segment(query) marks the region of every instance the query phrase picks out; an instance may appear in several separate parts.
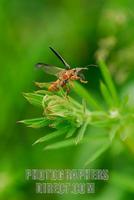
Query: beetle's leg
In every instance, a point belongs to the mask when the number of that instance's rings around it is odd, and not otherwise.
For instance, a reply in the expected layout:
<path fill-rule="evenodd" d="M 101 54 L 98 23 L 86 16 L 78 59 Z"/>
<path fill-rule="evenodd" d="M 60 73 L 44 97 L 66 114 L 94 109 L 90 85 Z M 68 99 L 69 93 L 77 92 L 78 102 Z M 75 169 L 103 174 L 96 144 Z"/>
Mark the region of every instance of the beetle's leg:
<path fill-rule="evenodd" d="M 75 75 L 71 77 L 71 80 L 80 80 L 80 82 L 85 83 L 89 82 L 82 79 L 82 78 L 76 75 Z"/>
<path fill-rule="evenodd" d="M 67 96 L 70 92 L 70 87 L 67 87 L 66 90 L 66 91 Z"/>
<path fill-rule="evenodd" d="M 80 82 L 83 83 L 87 83 L 89 81 L 82 80 L 84 79 L 79 78 Z"/>
<path fill-rule="evenodd" d="M 81 83 L 87 83 L 88 81 L 83 80 L 81 77 L 77 76 L 77 80 L 80 80 Z"/>
<path fill-rule="evenodd" d="M 65 87 L 65 96 L 64 94 L 65 100 L 66 98 L 69 102 L 69 98 L 68 95 L 70 91 L 70 87 L 67 85 L 65 85 L 64 89 Z"/>

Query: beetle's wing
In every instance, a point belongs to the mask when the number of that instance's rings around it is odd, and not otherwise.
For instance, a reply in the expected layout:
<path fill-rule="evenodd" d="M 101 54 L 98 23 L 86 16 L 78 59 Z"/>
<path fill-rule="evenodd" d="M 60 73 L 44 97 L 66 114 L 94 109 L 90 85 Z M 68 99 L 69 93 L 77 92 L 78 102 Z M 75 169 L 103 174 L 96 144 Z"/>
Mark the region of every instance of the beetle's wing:
<path fill-rule="evenodd" d="M 61 61 L 67 69 L 70 69 L 70 66 L 63 58 L 54 48 L 50 47 L 49 47 L 52 51 Z"/>
<path fill-rule="evenodd" d="M 59 76 L 59 74 L 65 70 L 65 69 L 60 68 L 52 65 L 42 63 L 38 63 L 37 62 L 36 67 L 40 69 L 41 68 L 42 69 L 47 73 L 52 75 Z"/>

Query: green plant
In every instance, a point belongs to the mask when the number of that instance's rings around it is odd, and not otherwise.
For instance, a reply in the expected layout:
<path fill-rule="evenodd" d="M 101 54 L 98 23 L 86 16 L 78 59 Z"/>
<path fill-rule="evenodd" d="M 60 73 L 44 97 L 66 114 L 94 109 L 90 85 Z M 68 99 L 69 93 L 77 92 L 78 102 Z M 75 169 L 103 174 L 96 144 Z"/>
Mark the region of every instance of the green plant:
<path fill-rule="evenodd" d="M 100 82 L 100 87 L 101 93 L 104 99 L 105 104 L 103 105 L 95 99 L 91 93 L 85 89 L 80 84 L 74 83 L 73 89 L 81 98 L 81 102 L 79 102 L 73 98 L 69 96 L 67 98 L 64 96 L 64 91 L 59 91 L 61 92 L 55 94 L 44 89 L 36 91 L 33 93 L 25 93 L 24 96 L 30 103 L 43 109 L 43 116 L 39 118 L 34 119 L 30 119 L 19 121 L 30 127 L 35 128 L 39 128 L 45 126 L 53 127 L 54 131 L 53 132 L 42 137 L 33 143 L 35 144 L 45 142 L 60 136 L 64 136 L 64 139 L 54 143 L 49 144 L 44 147 L 45 150 L 50 149 L 55 149 L 69 146 L 73 145 L 77 145 L 80 143 L 98 141 L 98 146 L 94 152 L 86 162 L 85 165 L 89 164 L 101 155 L 105 151 L 110 147 L 115 138 L 122 141 L 129 147 L 132 152 L 134 152 L 134 147 L 132 143 L 132 130 L 134 114 L 127 104 L 128 100 L 127 96 L 122 99 L 119 98 L 108 69 L 105 64 L 101 59 L 99 62 L 99 66 L 104 80 Z M 103 129 L 102 134 L 98 134 L 90 133 L 90 127 Z"/>

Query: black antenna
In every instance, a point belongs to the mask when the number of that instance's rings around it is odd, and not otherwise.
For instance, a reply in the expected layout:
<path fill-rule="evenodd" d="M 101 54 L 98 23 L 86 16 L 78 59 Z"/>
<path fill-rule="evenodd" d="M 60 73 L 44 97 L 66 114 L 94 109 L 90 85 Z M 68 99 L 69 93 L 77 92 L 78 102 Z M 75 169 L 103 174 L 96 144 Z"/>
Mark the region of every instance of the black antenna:
<path fill-rule="evenodd" d="M 49 47 L 52 51 L 61 61 L 67 68 L 70 68 L 70 66 L 62 57 L 58 52 L 51 47 Z"/>
<path fill-rule="evenodd" d="M 90 64 L 84 67 L 89 67 L 87 66 L 91 67 L 94 66 L 92 67 L 97 67 L 99 66 L 94 64 Z"/>

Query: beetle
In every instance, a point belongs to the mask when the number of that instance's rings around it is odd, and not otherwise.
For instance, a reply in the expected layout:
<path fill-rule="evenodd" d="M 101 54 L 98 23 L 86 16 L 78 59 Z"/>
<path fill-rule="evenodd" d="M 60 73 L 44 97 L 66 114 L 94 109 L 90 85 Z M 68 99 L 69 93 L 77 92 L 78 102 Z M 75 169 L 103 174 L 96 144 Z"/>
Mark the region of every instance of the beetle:
<path fill-rule="evenodd" d="M 48 90 L 49 91 L 59 91 L 62 87 L 63 89 L 65 88 L 67 93 L 69 93 L 70 89 L 70 87 L 68 87 L 69 83 L 71 83 L 73 81 L 78 80 L 83 83 L 88 83 L 82 78 L 84 77 L 81 71 L 89 69 L 86 67 L 81 67 L 71 68 L 70 66 L 64 59 L 54 48 L 50 47 L 49 47 L 53 53 L 57 56 L 64 65 L 65 67 L 65 69 L 61 68 L 51 65 L 43 63 L 37 63 L 36 66 L 39 70 L 40 68 L 42 69 L 47 73 L 53 75 L 55 75 L 57 78 L 57 80 L 53 82 L 49 83 Z M 45 83 L 40 83 L 36 82 L 36 85 L 40 87 L 42 87 L 47 84 Z"/>

